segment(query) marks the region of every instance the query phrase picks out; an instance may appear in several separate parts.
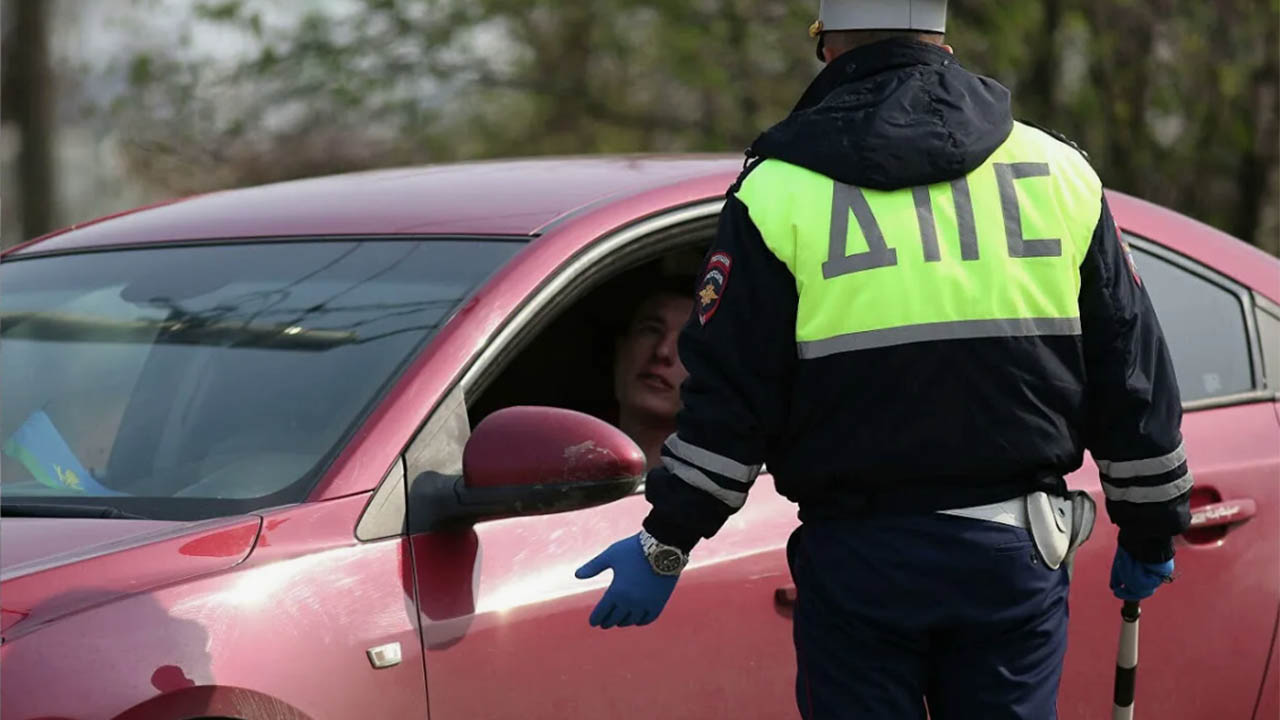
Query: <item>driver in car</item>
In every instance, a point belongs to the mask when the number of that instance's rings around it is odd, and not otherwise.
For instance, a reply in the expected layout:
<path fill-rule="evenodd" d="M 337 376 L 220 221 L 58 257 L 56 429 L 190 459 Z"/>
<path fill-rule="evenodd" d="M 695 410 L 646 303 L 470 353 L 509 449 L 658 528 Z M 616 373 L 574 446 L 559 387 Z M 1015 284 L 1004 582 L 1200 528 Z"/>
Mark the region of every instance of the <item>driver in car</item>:
<path fill-rule="evenodd" d="M 661 464 L 661 445 L 676 429 L 676 414 L 681 408 L 680 385 L 689 376 L 677 353 L 677 337 L 690 317 L 693 307 L 691 278 L 668 277 L 661 280 L 639 304 L 616 344 L 613 373 L 614 396 L 618 404 L 618 426 L 645 452 L 649 469 Z"/>

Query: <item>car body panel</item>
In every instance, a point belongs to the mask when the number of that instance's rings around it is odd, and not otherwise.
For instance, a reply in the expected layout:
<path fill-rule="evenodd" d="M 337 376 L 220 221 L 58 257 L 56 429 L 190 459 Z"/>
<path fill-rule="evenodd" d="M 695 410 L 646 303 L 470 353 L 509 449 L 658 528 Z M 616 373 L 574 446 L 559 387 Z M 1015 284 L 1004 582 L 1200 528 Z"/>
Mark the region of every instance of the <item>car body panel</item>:
<path fill-rule="evenodd" d="M 191 523 L 145 520 L 117 520 L 109 522 L 70 518 L 22 518 L 14 517 L 0 524 L 0 566 L 5 580 L 31 572 L 33 568 L 39 568 L 49 565 L 60 565 L 106 552 L 117 551 L 133 545 L 155 541 L 170 533 L 185 534 L 191 530 Z"/>
<path fill-rule="evenodd" d="M 551 276 L 602 238 L 663 212 L 701 202 L 706 218 L 742 168 L 741 158 L 722 157 L 564 158 L 380 171 L 212 194 L 92 223 L 6 253 L 6 258 L 133 244 L 301 236 L 438 234 L 538 236 L 463 302 L 414 360 L 343 449 L 304 503 L 226 520 L 226 527 L 138 525 L 126 520 L 40 521 L 73 529 L 61 538 L 24 521 L 3 523 L 4 612 L 3 677 L 8 688 L 45 687 L 50 677 L 75 678 L 76 693 L 5 693 L 0 714 L 7 718 L 183 717 L 201 713 L 245 717 L 426 717 L 441 720 L 530 716 L 780 717 L 795 713 L 785 540 L 797 523 L 794 509 L 763 476 L 747 505 L 714 540 L 701 545 L 661 620 L 652 626 L 599 632 L 585 621 L 610 576 L 577 581 L 572 570 L 616 539 L 635 532 L 648 506 L 639 495 L 579 512 L 479 523 L 471 531 L 426 533 L 361 543 L 353 532 L 368 499 L 427 418 L 486 346 Z M 1200 485 L 1257 502 L 1258 514 L 1215 543 L 1193 546 L 1179 539 L 1178 579 L 1145 605 L 1138 701 L 1144 712 L 1182 718 L 1244 717 L 1257 703 L 1280 605 L 1280 577 L 1257 569 L 1279 567 L 1280 411 L 1269 401 L 1187 413 L 1184 426 L 1190 463 Z M 1100 717 L 1108 712 L 1119 604 L 1105 587 L 1116 535 L 1100 509 L 1098 529 L 1079 557 L 1071 593 L 1072 624 L 1060 706 L 1063 718 Z M 1118 224 L 1280 301 L 1280 263 L 1224 234 L 1149 203 L 1108 192 Z M 402 663 L 374 671 L 364 651 L 387 642 L 401 643 Z M 1096 469 L 1089 460 L 1068 482 L 1102 500 Z M 1275 658 L 1266 682 L 1275 685 Z"/>
<path fill-rule="evenodd" d="M 425 349 L 389 391 L 385 400 L 355 435 L 311 493 L 310 500 L 327 499 L 372 489 L 409 441 L 427 411 L 441 400 L 468 364 L 511 315 L 554 272 L 598 238 L 631 223 L 669 209 L 722 196 L 721 175 L 714 178 L 693 180 L 644 192 L 612 204 L 590 208 L 575 216 L 566 216 L 561 223 L 530 244 L 473 293 L 435 335 Z"/>
<path fill-rule="evenodd" d="M 1253 716 L 1254 720 L 1269 720 L 1280 716 L 1280 614 L 1278 614 L 1276 628 L 1273 632 L 1270 658 L 1267 670 L 1259 696 L 1257 707 Z"/>
<path fill-rule="evenodd" d="M 1275 258 L 1259 248 L 1239 240 L 1217 229 L 1171 210 L 1138 198 L 1114 191 L 1107 191 L 1107 199 L 1117 223 L 1121 228 L 1155 241 L 1183 255 L 1196 259 L 1223 274 L 1255 290 L 1276 302 L 1280 302 L 1280 265 Z"/>
<path fill-rule="evenodd" d="M 146 243 L 218 239 L 361 235 L 529 235 L 572 210 L 611 197 L 620 198 L 708 173 L 726 164 L 722 156 L 671 156 L 667 157 L 627 156 L 494 161 L 376 170 L 271 184 L 259 187 L 215 192 L 153 207 L 144 212 L 119 214 L 108 221 L 88 223 L 72 231 L 49 235 L 43 242 L 23 248 L 18 254 Z"/>
<path fill-rule="evenodd" d="M 797 523 L 794 506 L 776 494 L 765 476 L 743 510 L 731 519 L 714 541 L 700 545 L 660 620 L 652 625 L 602 632 L 585 621 L 610 579 L 609 572 L 588 581 L 574 579 L 574 570 L 608 544 L 636 531 L 649 506 L 639 494 L 600 508 L 558 515 L 518 518 L 477 524 L 473 532 L 417 535 L 414 540 L 433 719 L 526 718 L 536 706 L 538 716 L 555 717 L 774 718 L 793 715 L 794 659 L 788 608 L 775 605 L 775 593 L 791 583 L 784 555 L 777 551 Z"/>
<path fill-rule="evenodd" d="M 1182 425 L 1188 460 L 1200 491 L 1214 490 L 1223 500 L 1252 499 L 1260 510 L 1255 517 L 1230 528 L 1220 540 L 1192 543 L 1186 535 L 1175 540 L 1177 579 L 1143 602 L 1136 707 L 1153 716 L 1191 720 L 1248 717 L 1252 712 L 1271 645 L 1270 631 L 1280 607 L 1280 581 L 1273 569 L 1280 566 L 1280 515 L 1280 431 L 1269 402 L 1187 412 Z M 1077 557 L 1070 597 L 1071 617 L 1059 712 L 1064 719 L 1102 717 L 1109 712 L 1121 602 L 1107 590 L 1117 531 L 1107 519 L 1094 465 L 1088 460 L 1082 470 L 1069 478 L 1070 487 L 1090 490 L 1099 506 L 1098 526 Z M 1193 509 L 1207 500 L 1194 498 Z"/>
<path fill-rule="evenodd" d="M 543 236 L 534 241 L 473 294 L 433 338 L 428 347 L 389 392 L 385 403 L 370 417 L 315 488 L 310 499 L 319 500 L 370 490 L 406 444 L 417 425 L 412 421 L 443 397 L 461 369 L 522 301 L 561 265 L 599 237 L 639 220 L 676 207 L 717 199 L 735 178 L 738 165 L 731 168 L 574 211 L 565 211 Z M 1153 237 L 1160 226 L 1151 219 L 1168 222 L 1153 212 L 1161 209 L 1117 193 L 1109 194 L 1120 225 L 1144 237 Z M 1193 239 L 1203 240 L 1204 247 L 1191 247 L 1216 257 L 1220 247 L 1240 243 L 1228 236 L 1185 234 Z M 1257 275 L 1256 263 L 1241 261 L 1233 276 Z"/>
<path fill-rule="evenodd" d="M 148 542 L 137 543 L 139 536 L 123 538 L 123 544 L 117 547 L 86 544 L 83 549 L 32 562 L 24 572 L 23 565 L 4 570 L 13 577 L 5 579 L 0 605 L 3 610 L 3 636 L 6 644 L 51 622 L 89 607 L 156 588 L 231 568 L 247 556 L 257 537 L 261 519 L 256 516 L 226 518 L 193 524 L 188 533 L 174 533 L 169 523 L 160 523 L 156 535 Z M 20 518 L 10 518 L 2 523 L 6 542 L 33 541 L 48 531 L 28 532 L 32 524 Z M 110 523 L 114 520 L 80 520 L 81 523 Z M 94 537 L 103 533 L 82 532 L 82 537 Z M 44 528 L 52 524 L 45 519 Z"/>
<path fill-rule="evenodd" d="M 357 496 L 325 503 L 310 503 L 274 510 L 252 520 L 263 528 L 251 555 L 234 569 L 88 603 L 79 611 L 0 647 L 6 688 L 48 688 L 52 678 L 75 683 L 76 692 L 5 692 L 0 715 L 16 719 L 46 717 L 88 719 L 123 717 L 168 718 L 204 716 L 234 706 L 228 716 L 257 720 L 281 718 L 426 717 L 425 683 L 407 538 L 359 544 L 350 533 L 368 498 Z M 399 642 L 403 660 L 392 668 L 374 669 L 366 655 L 368 648 Z M 83 574 L 80 580 L 46 585 L 51 595 L 92 593 L 99 580 Z M 6 583 L 3 603 L 18 600 Z"/>
<path fill-rule="evenodd" d="M 743 168 L 741 155 L 618 155 L 492 161 L 374 170 L 211 193 L 168 201 L 65 228 L 5 252 L 8 256 L 146 243 L 274 237 L 413 234 L 540 235 L 574 225 L 572 233 L 587 241 L 601 232 L 663 208 L 722 195 Z M 1265 253 L 1209 226 L 1162 207 L 1116 191 L 1107 191 L 1107 198 L 1119 225 L 1145 237 L 1155 238 L 1182 254 L 1202 258 L 1221 271 L 1280 303 L 1280 277 Z M 494 212 L 495 197 L 502 198 L 502 211 Z"/>

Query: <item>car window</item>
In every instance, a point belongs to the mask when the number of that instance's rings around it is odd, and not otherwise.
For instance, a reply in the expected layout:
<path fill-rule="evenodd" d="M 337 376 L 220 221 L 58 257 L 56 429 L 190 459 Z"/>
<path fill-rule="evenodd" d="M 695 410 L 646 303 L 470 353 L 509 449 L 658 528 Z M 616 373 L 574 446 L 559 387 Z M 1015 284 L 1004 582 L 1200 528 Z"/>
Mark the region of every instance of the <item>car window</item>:
<path fill-rule="evenodd" d="M 41 499 L 111 498 L 110 505 L 150 517 L 209 515 L 302 500 L 318 472 L 398 369 L 473 287 L 524 245 L 518 242 L 438 240 L 375 240 L 238 244 L 135 249 L 13 260 L 0 265 L 0 431 L 3 492 L 7 503 L 27 496 Z"/>
<path fill-rule="evenodd" d="M 1268 388 L 1274 390 L 1280 390 L 1280 316 L 1259 308 L 1256 314 L 1260 337 L 1265 379 Z"/>
<path fill-rule="evenodd" d="M 1151 298 L 1167 340 L 1174 363 L 1182 398 L 1186 402 L 1250 391 L 1254 386 L 1244 309 L 1238 295 L 1225 288 L 1149 252 L 1133 247 L 1133 253 L 1140 277 Z"/>
<path fill-rule="evenodd" d="M 623 338 L 638 307 L 655 293 L 692 297 L 692 286 L 709 240 L 705 234 L 693 232 L 683 246 L 666 249 L 659 257 L 610 269 L 595 280 L 575 287 L 579 296 L 555 312 L 542 315 L 538 327 L 491 379 L 468 395 L 468 415 L 473 428 L 498 409 L 519 405 L 551 406 L 583 412 L 617 425 L 620 421 L 615 374 L 617 357 Z"/>

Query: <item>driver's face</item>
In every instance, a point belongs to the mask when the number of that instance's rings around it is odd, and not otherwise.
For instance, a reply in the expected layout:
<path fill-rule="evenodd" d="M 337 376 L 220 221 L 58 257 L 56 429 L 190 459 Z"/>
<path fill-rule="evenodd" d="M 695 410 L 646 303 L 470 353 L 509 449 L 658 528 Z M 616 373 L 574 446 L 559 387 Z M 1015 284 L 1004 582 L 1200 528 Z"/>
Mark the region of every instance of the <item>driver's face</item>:
<path fill-rule="evenodd" d="M 673 420 L 680 407 L 679 387 L 688 375 L 677 354 L 677 337 L 692 312 L 693 299 L 671 294 L 657 294 L 647 299 L 637 311 L 626 333 L 618 343 L 614 369 L 614 385 L 615 395 L 623 414 L 643 414 L 665 421 Z"/>

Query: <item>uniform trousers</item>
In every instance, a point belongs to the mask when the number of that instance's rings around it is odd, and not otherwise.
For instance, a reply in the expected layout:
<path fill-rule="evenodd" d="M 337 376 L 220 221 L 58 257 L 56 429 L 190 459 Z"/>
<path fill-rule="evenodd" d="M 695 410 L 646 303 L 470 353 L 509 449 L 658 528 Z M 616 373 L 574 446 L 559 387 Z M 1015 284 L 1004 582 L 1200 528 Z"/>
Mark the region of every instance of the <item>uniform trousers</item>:
<path fill-rule="evenodd" d="M 1041 561 L 1027 530 L 1005 524 L 936 513 L 921 513 L 818 520 L 801 524 L 788 541 L 788 558 L 797 591 L 793 626 L 797 660 L 796 698 L 804 720 L 860 719 L 930 720 L 1050 720 L 1056 717 L 1056 700 L 1066 646 L 1068 578 L 1065 568 L 1051 570 Z"/>

